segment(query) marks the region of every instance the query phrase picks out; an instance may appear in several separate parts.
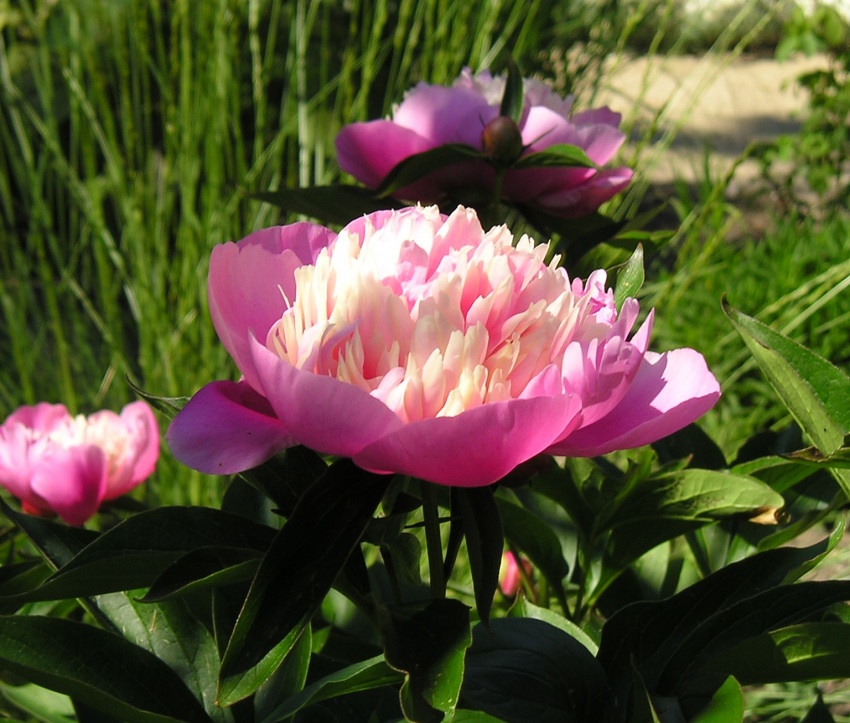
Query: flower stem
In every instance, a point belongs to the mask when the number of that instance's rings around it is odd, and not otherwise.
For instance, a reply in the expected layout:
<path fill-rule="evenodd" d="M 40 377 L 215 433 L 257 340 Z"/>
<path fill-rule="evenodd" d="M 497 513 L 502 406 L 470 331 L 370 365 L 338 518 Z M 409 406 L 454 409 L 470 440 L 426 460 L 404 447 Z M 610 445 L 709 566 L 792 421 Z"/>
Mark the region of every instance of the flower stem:
<path fill-rule="evenodd" d="M 424 522 L 428 560 L 430 575 L 430 587 L 432 598 L 437 599 L 445 599 L 446 585 L 443 570 L 442 543 L 440 529 L 440 524 L 437 505 L 432 484 L 422 480 L 421 485 Z"/>

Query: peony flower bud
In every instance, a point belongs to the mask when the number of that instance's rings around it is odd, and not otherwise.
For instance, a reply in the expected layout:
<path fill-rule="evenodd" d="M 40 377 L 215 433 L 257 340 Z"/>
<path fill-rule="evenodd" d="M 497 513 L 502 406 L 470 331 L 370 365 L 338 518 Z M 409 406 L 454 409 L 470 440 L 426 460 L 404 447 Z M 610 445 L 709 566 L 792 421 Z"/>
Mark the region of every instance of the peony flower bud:
<path fill-rule="evenodd" d="M 486 124 L 481 135 L 481 147 L 484 152 L 495 159 L 505 164 L 509 164 L 519 158 L 523 149 L 523 140 L 518 126 L 512 119 L 506 116 L 497 116 Z"/>

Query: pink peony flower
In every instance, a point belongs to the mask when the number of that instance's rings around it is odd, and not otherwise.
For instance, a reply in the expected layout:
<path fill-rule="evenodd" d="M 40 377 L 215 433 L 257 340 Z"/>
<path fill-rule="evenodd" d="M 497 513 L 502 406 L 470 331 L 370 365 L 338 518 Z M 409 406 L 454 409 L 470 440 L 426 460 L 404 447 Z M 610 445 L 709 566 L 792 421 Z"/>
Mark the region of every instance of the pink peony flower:
<path fill-rule="evenodd" d="M 506 79 L 484 71 L 474 75 L 466 68 L 451 87 L 418 83 L 395 110 L 392 119 L 349 124 L 337 135 L 336 142 L 339 166 L 370 188 L 377 188 L 393 167 L 407 157 L 450 143 L 466 144 L 480 150 L 502 147 L 483 132 L 498 115 Z M 524 104 L 519 129 L 525 154 L 543 150 L 555 144 L 568 144 L 581 147 L 592 161 L 601 166 L 609 162 L 626 138 L 618 128 L 621 116 L 605 108 L 572 113 L 573 97 L 561 98 L 540 80 L 524 79 Z M 503 179 L 501 195 L 502 200 L 534 207 L 558 216 L 573 218 L 589 214 L 629 184 L 633 171 L 624 167 L 600 170 L 580 167 L 540 167 L 524 169 L 508 169 Z M 470 161 L 433 172 L 398 191 L 394 197 L 430 204 L 448 198 L 461 201 L 493 195 L 495 168 L 482 161 Z M 503 146 L 513 147 L 508 137 Z"/>
<path fill-rule="evenodd" d="M 21 407 L 9 416 L 0 428 L 0 485 L 21 500 L 24 511 L 37 514 L 54 512 L 70 524 L 79 525 L 93 515 L 103 501 L 118 498 L 145 480 L 153 471 L 159 455 L 159 432 L 153 412 L 145 402 L 137 401 L 125 406 L 120 415 L 108 410 L 99 411 L 89 416 L 71 416 L 64 405 L 43 403 Z"/>
<path fill-rule="evenodd" d="M 647 351 L 653 313 L 630 338 L 639 303 L 629 298 L 618 315 L 603 271 L 595 271 L 586 282 L 569 279 L 564 269 L 544 261 L 548 249 L 523 236 L 515 248 L 506 226 L 483 230 L 474 211 L 459 208 L 447 218 L 435 208 L 412 207 L 398 212 L 381 211 L 351 222 L 339 235 L 308 222 L 261 230 L 238 242 L 216 246 L 211 255 L 208 293 L 214 328 L 244 376 L 239 382 L 217 381 L 203 387 L 174 419 L 165 437 L 177 459 L 206 473 L 232 473 L 258 465 L 285 447 L 299 443 L 326 454 L 349 457 L 362 468 L 381 473 L 398 472 L 446 485 L 478 486 L 492 483 L 538 453 L 593 455 L 648 443 L 687 425 L 708 410 L 720 395 L 718 385 L 699 353 L 685 348 L 658 355 Z"/>

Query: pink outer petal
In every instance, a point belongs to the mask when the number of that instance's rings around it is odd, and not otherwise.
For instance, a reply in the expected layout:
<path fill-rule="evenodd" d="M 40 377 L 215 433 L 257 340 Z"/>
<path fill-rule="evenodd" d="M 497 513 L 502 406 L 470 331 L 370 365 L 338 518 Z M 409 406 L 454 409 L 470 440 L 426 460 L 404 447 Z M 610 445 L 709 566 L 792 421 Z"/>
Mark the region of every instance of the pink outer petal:
<path fill-rule="evenodd" d="M 457 129 L 469 119 L 487 115 L 489 106 L 486 99 L 477 91 L 471 88 L 457 87 L 450 87 L 420 83 L 408 93 L 405 99 L 392 115 L 394 123 L 405 128 L 411 129 L 428 142 L 431 147 L 460 140 Z M 480 129 L 484 126 L 479 126 L 478 134 L 480 138 Z"/>
<path fill-rule="evenodd" d="M 166 434 L 166 439 L 174 456 L 189 467 L 210 474 L 231 474 L 249 469 L 262 463 L 279 451 L 295 443 L 281 422 L 275 416 L 267 400 L 256 392 L 245 382 L 218 381 L 208 384 L 197 393 L 173 420 Z"/>
<path fill-rule="evenodd" d="M 550 454 L 572 456 L 598 456 L 615 450 L 633 448 L 647 444 L 679 430 L 697 419 L 712 407 L 720 396 L 720 388 L 701 355 L 692 349 L 683 348 L 660 354 L 648 352 L 629 390 L 618 405 L 605 417 L 568 435 L 547 450 Z"/>
<path fill-rule="evenodd" d="M 117 433 L 123 433 L 127 438 L 123 469 L 119 475 L 109 476 L 104 499 L 109 500 L 117 498 L 137 486 L 153 473 L 159 456 L 159 428 L 153 412 L 149 405 L 142 401 L 137 401 L 127 405 L 122 409 L 120 417 L 116 417 L 116 423 L 122 426 L 124 430 L 117 430 Z"/>
<path fill-rule="evenodd" d="M 452 417 L 431 418 L 408 424 L 378 440 L 352 457 L 356 465 L 375 472 L 396 472 L 451 486 L 473 487 L 491 484 L 507 474 L 518 465 L 544 450 L 579 421 L 580 402 L 576 396 L 559 395 L 486 404 Z"/>
<path fill-rule="evenodd" d="M 73 525 L 80 525 L 97 511 L 106 489 L 107 462 L 103 449 L 94 445 L 81 445 L 69 448 L 54 447 L 49 455 L 45 456 L 33 471 L 31 484 L 33 492 L 43 500 L 66 522 Z"/>
<path fill-rule="evenodd" d="M 281 359 L 255 340 L 251 346 L 264 394 L 282 423 L 287 427 L 298 442 L 321 453 L 351 457 L 365 446 L 403 426 L 402 421 L 380 401 L 362 389 L 328 376 L 324 376 L 302 370 Z"/>
<path fill-rule="evenodd" d="M 272 325 L 280 319 L 287 306 L 286 298 L 295 300 L 294 270 L 300 266 L 313 263 L 321 249 L 329 245 L 337 235 L 324 227 L 309 223 L 296 223 L 291 225 L 260 230 L 248 236 L 237 244 L 227 243 L 214 248 L 210 260 L 208 292 L 211 317 L 220 339 L 249 383 L 258 387 L 248 348 L 248 338 L 251 333 L 264 340 Z"/>
<path fill-rule="evenodd" d="M 551 213 L 568 218 L 574 218 L 587 215 L 594 211 L 603 203 L 607 201 L 628 186 L 633 176 L 633 171 L 627 167 L 603 170 L 597 173 L 586 182 L 576 187 L 562 187 L 540 194 L 534 201 L 535 205 Z"/>
<path fill-rule="evenodd" d="M 438 145 L 416 131 L 386 120 L 377 120 L 363 123 L 355 123 L 344 127 L 337 136 L 335 141 L 338 161 L 340 168 L 354 177 L 368 187 L 376 188 L 394 166 L 409 156 L 428 150 Z"/>

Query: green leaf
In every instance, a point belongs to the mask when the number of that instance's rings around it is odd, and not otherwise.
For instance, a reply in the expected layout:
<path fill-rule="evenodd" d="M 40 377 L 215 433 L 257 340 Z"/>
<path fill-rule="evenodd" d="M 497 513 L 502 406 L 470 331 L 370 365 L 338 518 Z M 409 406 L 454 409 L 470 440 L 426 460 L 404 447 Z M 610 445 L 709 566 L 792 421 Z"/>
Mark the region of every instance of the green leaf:
<path fill-rule="evenodd" d="M 498 583 L 501 560 L 504 549 L 504 540 L 502 524 L 499 508 L 495 500 L 492 486 L 473 488 L 453 488 L 453 502 L 456 502 L 464 532 L 474 591 L 476 606 L 479 618 L 486 623 L 489 619 L 489 614 Z"/>
<path fill-rule="evenodd" d="M 818 691 L 817 700 L 801 723 L 836 723 L 824 701 L 820 692 L 820 691 Z"/>
<path fill-rule="evenodd" d="M 732 308 L 724 298 L 723 303 L 724 311 L 742 337 L 765 375 L 802 429 L 807 433 L 821 454 L 829 456 L 842 446 L 845 434 L 850 430 L 850 379 L 839 369 L 815 353 L 756 320 Z"/>
<path fill-rule="evenodd" d="M 602 530 L 610 529 L 603 557 L 603 572 L 590 599 L 596 599 L 610 582 L 629 564 L 646 552 L 664 541 L 717 520 L 732 518 L 748 519 L 780 509 L 784 503 L 783 497 L 758 479 L 703 469 L 686 469 L 674 474 L 642 480 L 629 491 L 625 499 L 613 502 L 610 511 L 604 510 L 599 515 L 599 526 Z"/>
<path fill-rule="evenodd" d="M 142 599 L 146 602 L 153 602 L 203 589 L 240 582 L 249 582 L 255 576 L 261 557 L 260 551 L 223 547 L 206 547 L 191 551 L 180 557 L 158 576 Z"/>
<path fill-rule="evenodd" d="M 789 626 L 745 639 L 720 653 L 704 666 L 704 670 L 733 675 L 744 685 L 811 680 L 850 678 L 850 625 L 837 622 L 808 622 Z"/>
<path fill-rule="evenodd" d="M 740 684 L 734 677 L 730 676 L 726 680 L 711 698 L 706 706 L 690 719 L 690 723 L 741 723 L 744 715 L 744 706 L 743 695 Z"/>
<path fill-rule="evenodd" d="M 643 246 L 639 243 L 626 263 L 619 268 L 617 275 L 614 293 L 616 309 L 620 311 L 626 298 L 635 298 L 643 284 L 645 276 L 644 271 L 644 259 Z"/>
<path fill-rule="evenodd" d="M 554 144 L 540 151 L 529 153 L 522 156 L 511 165 L 511 169 L 553 168 L 562 167 L 586 167 L 593 168 L 597 165 L 588 157 L 582 148 L 568 144 Z"/>
<path fill-rule="evenodd" d="M 445 144 L 423 152 L 407 157 L 394 166 L 383 180 L 375 192 L 376 197 L 384 198 L 436 170 L 460 163 L 468 162 L 472 160 L 486 160 L 487 156 L 474 147 L 463 144 Z"/>
<path fill-rule="evenodd" d="M 0 508 L 3 512 L 30 540 L 36 547 L 48 563 L 55 569 L 65 564 L 89 543 L 98 537 L 97 533 L 86 529 L 71 526 L 13 510 L 6 502 L 0 499 Z"/>
<path fill-rule="evenodd" d="M 30 684 L 16 686 L 0 683 L 0 694 L 18 708 L 28 713 L 38 720 L 47 723 L 75 723 L 74 709 L 70 699 L 66 696 L 36 685 Z"/>
<path fill-rule="evenodd" d="M 121 592 L 98 596 L 93 599 L 100 611 L 126 639 L 154 655 L 178 675 L 186 686 L 203 705 L 210 718 L 218 723 L 232 723 L 233 719 L 231 712 L 216 705 L 215 696 L 217 678 L 220 660 L 215 640 L 208 630 L 189 610 L 182 601 L 176 600 L 155 604 L 138 601 L 133 595 Z"/>
<path fill-rule="evenodd" d="M 497 502 L 507 539 L 518 547 L 545 577 L 555 592 L 563 607 L 566 603 L 563 588 L 563 581 L 569 572 L 569 567 L 564 557 L 560 541 L 549 525 L 542 524 L 538 516 L 499 496 Z"/>
<path fill-rule="evenodd" d="M 235 625 L 222 664 L 219 686 L 219 698 L 222 705 L 227 705 L 250 695 L 271 673 L 294 645 L 361 538 L 391 480 L 390 476 L 372 474 L 358 468 L 348 459 L 338 461 L 304 494 L 265 555 Z"/>
<path fill-rule="evenodd" d="M 513 58 L 508 59 L 505 87 L 500 105 L 499 115 L 511 118 L 515 123 L 519 124 L 521 120 L 524 102 L 524 85 L 521 73 Z"/>
<path fill-rule="evenodd" d="M 504 721 L 481 711 L 463 710 L 456 710 L 456 711 L 451 723 L 505 723 Z"/>
<path fill-rule="evenodd" d="M 563 631 L 584 645 L 592 655 L 596 655 L 598 651 L 598 646 L 584 630 L 570 620 L 548 608 L 544 608 L 533 604 L 520 594 L 516 603 L 511 609 L 509 616 L 536 619 L 541 620 Z"/>
<path fill-rule="evenodd" d="M 614 684 L 621 687 L 631 685 L 631 661 L 638 665 L 650 686 L 654 686 L 662 670 L 679 650 L 690 651 L 694 659 L 703 650 L 694 645 L 694 632 L 700 627 L 707 631 L 706 622 L 713 619 L 714 631 L 706 637 L 709 643 L 722 626 L 716 616 L 746 601 L 750 603 L 761 592 L 770 591 L 791 579 L 810 561 L 824 553 L 830 543 L 824 540 L 806 548 L 780 548 L 766 551 L 727 566 L 665 600 L 635 603 L 615 613 L 603 626 L 602 639 L 597 657 Z M 782 589 L 789 590 L 796 586 L 786 585 Z"/>
<path fill-rule="evenodd" d="M 291 652 L 274 672 L 258 689 L 253 699 L 254 715 L 254 720 L 264 720 L 275 714 L 275 710 L 281 703 L 290 699 L 304 689 L 310 662 L 312 647 L 312 630 L 308 624 Z"/>
<path fill-rule="evenodd" d="M 28 600 L 48 600 L 87 596 L 149 586 L 163 570 L 188 551 L 203 547 L 220 545 L 264 551 L 274 537 L 274 530 L 241 517 L 209 508 L 195 507 L 163 507 L 134 515 L 95 539 L 65 564 L 42 585 L 20 598 Z"/>
<path fill-rule="evenodd" d="M 565 632 L 540 620 L 525 618 L 492 619 L 488 628 L 481 623 L 473 629 L 473 644 L 467 653 L 466 670 L 460 701 L 460 707 L 483 711 L 509 723 L 567 723 L 605 720 L 604 709 L 610 697 L 603 670 L 588 650 L 579 642 Z"/>
<path fill-rule="evenodd" d="M 0 666 L 32 682 L 72 697 L 127 723 L 165 723 L 171 721 L 206 722 L 210 720 L 199 703 L 172 670 L 154 655 L 116 635 L 91 626 L 63 619 L 35 616 L 0 616 Z"/>
<path fill-rule="evenodd" d="M 374 190 L 352 185 L 337 184 L 326 186 L 317 186 L 298 188 L 286 188 L 268 192 L 258 192 L 246 194 L 248 198 L 278 206 L 285 213 L 302 214 L 319 220 L 323 223 L 343 226 L 358 217 L 383 209 L 400 208 L 401 204 L 390 199 L 378 198 Z"/>
<path fill-rule="evenodd" d="M 406 719 L 420 723 L 439 723 L 445 719 L 449 720 L 457 704 L 464 675 L 464 657 L 472 639 L 469 620 L 469 608 L 456 600 L 440 599 L 429 602 L 426 606 L 379 608 L 379 621 L 387 664 L 395 670 L 406 674 L 401 690 L 401 703 Z"/>
<path fill-rule="evenodd" d="M 189 396 L 169 397 L 159 396 L 146 392 L 135 384 L 128 378 L 126 381 L 136 394 L 141 398 L 145 400 L 154 408 L 163 413 L 166 418 L 170 420 L 174 418 L 190 400 Z"/>
<path fill-rule="evenodd" d="M 401 683 L 402 675 L 388 666 L 382 655 L 348 666 L 312 683 L 260 719 L 257 723 L 274 723 L 285 720 L 300 710 L 318 702 L 339 696 Z"/>

